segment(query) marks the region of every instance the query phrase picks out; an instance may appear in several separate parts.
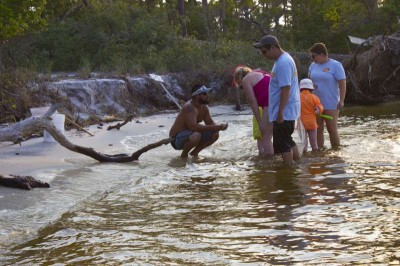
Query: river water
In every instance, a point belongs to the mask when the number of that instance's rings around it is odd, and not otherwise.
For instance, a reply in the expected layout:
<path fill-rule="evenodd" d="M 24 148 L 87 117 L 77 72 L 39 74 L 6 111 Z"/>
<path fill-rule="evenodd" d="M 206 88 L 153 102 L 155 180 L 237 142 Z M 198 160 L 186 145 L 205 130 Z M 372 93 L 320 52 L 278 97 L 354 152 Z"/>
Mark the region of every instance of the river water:
<path fill-rule="evenodd" d="M 239 115 L 229 107 L 224 114 L 215 114 L 215 120 L 230 123 L 228 130 L 222 133 L 217 143 L 202 153 L 200 158 L 182 162 L 178 157 L 179 153 L 165 145 L 141 156 L 139 162 L 131 164 L 99 164 L 90 159 L 73 162 L 76 168 L 60 170 L 45 170 L 35 177 L 42 179 L 52 176 L 51 189 L 31 191 L 29 210 L 22 205 L 13 211 L 3 204 L 0 212 L 2 228 L 12 228 L 0 242 L 0 264 L 5 265 L 208 265 L 358 265 L 376 264 L 383 265 L 400 263 L 400 129 L 400 102 L 376 106 L 346 107 L 342 113 L 339 123 L 342 145 L 340 149 L 305 154 L 301 161 L 290 167 L 283 167 L 280 157 L 269 160 L 257 159 L 256 145 L 251 136 L 251 117 L 248 111 Z M 123 141 L 130 151 L 165 137 L 168 129 L 161 130 L 145 136 L 128 137 Z M 17 199 L 19 190 L 7 196 Z M 11 239 L 21 239 L 13 244 Z"/>

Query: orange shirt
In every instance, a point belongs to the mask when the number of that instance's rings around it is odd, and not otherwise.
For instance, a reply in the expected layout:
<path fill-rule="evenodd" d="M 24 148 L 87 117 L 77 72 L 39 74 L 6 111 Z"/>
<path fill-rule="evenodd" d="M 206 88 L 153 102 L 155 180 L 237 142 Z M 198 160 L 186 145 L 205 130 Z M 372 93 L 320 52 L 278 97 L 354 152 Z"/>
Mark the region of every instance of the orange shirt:
<path fill-rule="evenodd" d="M 316 119 L 315 109 L 318 107 L 319 108 L 319 112 L 322 113 L 323 111 L 323 107 L 318 97 L 314 95 L 308 90 L 304 89 L 305 90 L 302 90 L 300 95 L 301 103 L 301 120 L 306 130 L 311 130 L 316 129 L 318 128 L 317 124 Z"/>

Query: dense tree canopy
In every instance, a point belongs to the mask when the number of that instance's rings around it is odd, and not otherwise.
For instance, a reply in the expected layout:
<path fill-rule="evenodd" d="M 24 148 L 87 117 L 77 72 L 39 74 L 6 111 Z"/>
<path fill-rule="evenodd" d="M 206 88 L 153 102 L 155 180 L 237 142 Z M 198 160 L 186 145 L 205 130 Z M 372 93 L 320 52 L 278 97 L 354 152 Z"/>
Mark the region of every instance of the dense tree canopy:
<path fill-rule="evenodd" d="M 191 0 L 166 1 L 152 0 L 29 0 L 5 0 L 0 2 L 0 39 L 10 41 L 8 45 L 2 45 L 2 68 L 21 66 L 40 71 L 89 70 L 127 72 L 174 71 L 197 68 L 207 62 L 209 68 L 221 68 L 223 64 L 247 63 L 256 64 L 250 44 L 264 34 L 273 34 L 278 36 L 284 48 L 294 50 L 305 50 L 316 42 L 323 42 L 328 45 L 330 52 L 345 53 L 349 51 L 348 34 L 363 38 L 389 32 L 399 29 L 400 1 L 396 0 L 222 0 L 201 1 Z M 16 38 L 25 38 L 23 42 L 12 42 Z"/>
<path fill-rule="evenodd" d="M 89 77 L 92 71 L 108 72 L 114 75 L 192 71 L 206 71 L 216 73 L 229 73 L 237 64 L 245 64 L 255 68 L 261 67 L 267 70 L 272 66 L 252 47 L 252 43 L 265 34 L 277 35 L 284 50 L 305 52 L 314 42 L 324 42 L 328 47 L 330 53 L 347 53 L 353 48 L 348 39 L 348 35 L 364 38 L 381 34 L 389 34 L 400 29 L 400 0 L 201 0 L 59 0 L 0 0 L 0 122 L 11 119 L 18 120 L 24 117 L 30 105 L 29 100 L 26 96 L 31 81 L 41 73 L 49 77 L 52 72 L 65 71 L 76 71 L 83 77 Z"/>
<path fill-rule="evenodd" d="M 42 29 L 46 24 L 46 20 L 42 16 L 45 8 L 46 0 L 2 0 L 0 3 L 0 41 L 3 41 L 13 37 L 21 35 L 26 34 L 33 31 Z"/>

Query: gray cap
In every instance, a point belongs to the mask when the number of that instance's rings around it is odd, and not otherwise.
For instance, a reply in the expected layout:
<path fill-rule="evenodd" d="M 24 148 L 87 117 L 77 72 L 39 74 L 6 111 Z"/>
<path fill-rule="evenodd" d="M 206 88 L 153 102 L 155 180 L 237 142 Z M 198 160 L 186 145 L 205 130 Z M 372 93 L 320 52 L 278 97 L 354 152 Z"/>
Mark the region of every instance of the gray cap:
<path fill-rule="evenodd" d="M 254 47 L 258 49 L 263 47 L 267 45 L 279 45 L 279 43 L 276 37 L 271 35 L 266 35 L 262 37 L 258 43 L 253 44 Z"/>

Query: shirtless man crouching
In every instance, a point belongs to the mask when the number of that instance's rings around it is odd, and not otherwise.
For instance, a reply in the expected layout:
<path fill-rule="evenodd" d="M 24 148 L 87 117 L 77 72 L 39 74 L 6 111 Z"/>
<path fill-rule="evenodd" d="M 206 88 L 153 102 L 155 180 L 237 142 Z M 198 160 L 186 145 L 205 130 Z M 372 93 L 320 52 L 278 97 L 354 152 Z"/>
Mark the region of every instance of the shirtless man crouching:
<path fill-rule="evenodd" d="M 205 148 L 213 144 L 219 137 L 218 131 L 226 130 L 229 124 L 216 124 L 211 117 L 209 109 L 207 104 L 209 103 L 209 96 L 208 94 L 211 89 L 201 85 L 195 85 L 192 89 L 192 99 L 186 102 L 180 111 L 176 119 L 169 132 L 169 136 L 175 138 L 170 144 L 177 150 L 182 150 L 181 157 L 183 158 L 187 158 L 189 153 L 193 156 L 198 156 L 199 152 Z M 203 120 L 205 124 L 200 124 Z"/>

